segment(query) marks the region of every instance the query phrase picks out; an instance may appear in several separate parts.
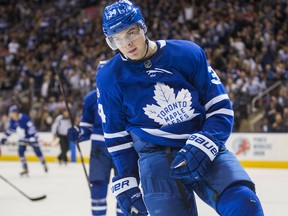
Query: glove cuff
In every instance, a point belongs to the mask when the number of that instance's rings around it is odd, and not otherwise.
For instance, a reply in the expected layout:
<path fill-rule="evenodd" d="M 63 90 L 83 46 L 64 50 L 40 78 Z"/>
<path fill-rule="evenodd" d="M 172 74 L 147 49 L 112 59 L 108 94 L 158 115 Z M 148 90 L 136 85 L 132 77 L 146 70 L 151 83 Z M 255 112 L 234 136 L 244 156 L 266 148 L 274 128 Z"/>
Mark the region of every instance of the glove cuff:
<path fill-rule="evenodd" d="M 135 177 L 126 177 L 121 179 L 120 179 L 112 183 L 112 187 L 111 187 L 113 195 L 116 196 L 117 196 L 122 193 L 132 188 L 137 187 L 138 187 L 138 185 L 137 181 Z"/>
<path fill-rule="evenodd" d="M 201 150 L 209 157 L 212 162 L 216 156 L 217 155 L 219 151 L 219 147 L 211 140 L 207 137 L 202 134 L 198 133 L 193 133 L 188 139 L 186 143 L 194 146 L 200 149 Z"/>

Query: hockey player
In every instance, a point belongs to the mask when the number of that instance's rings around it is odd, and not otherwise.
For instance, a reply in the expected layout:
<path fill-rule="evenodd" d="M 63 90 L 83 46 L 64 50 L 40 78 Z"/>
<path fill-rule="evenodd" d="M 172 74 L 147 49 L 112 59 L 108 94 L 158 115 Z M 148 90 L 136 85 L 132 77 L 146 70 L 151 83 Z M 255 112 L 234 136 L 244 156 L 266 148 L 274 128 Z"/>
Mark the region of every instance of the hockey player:
<path fill-rule="evenodd" d="M 152 41 L 145 35 L 147 28 L 139 9 L 128 0 L 121 0 L 105 7 L 103 17 L 103 29 L 108 45 L 114 50 L 120 51 L 100 70 L 97 76 L 99 113 L 102 118 L 105 141 L 116 165 L 118 174 L 113 180 L 112 190 L 115 195 L 122 210 L 126 214 L 133 212 L 139 215 L 147 215 L 147 209 L 151 216 L 185 216 L 198 215 L 194 197 L 194 191 L 206 203 L 222 216 L 262 216 L 263 212 L 260 201 L 255 193 L 254 183 L 234 155 L 226 149 L 225 144 L 232 130 L 234 118 L 231 103 L 221 82 L 216 73 L 208 63 L 203 49 L 191 41 L 177 40 L 166 40 Z M 138 172 L 143 190 L 143 202 L 139 185 Z"/>
<path fill-rule="evenodd" d="M 8 128 L 4 134 L 4 135 L 1 140 L 1 144 L 5 144 L 7 140 L 7 139 L 12 133 L 16 132 L 16 129 L 20 131 L 22 130 L 24 134 L 23 135 L 19 140 L 18 155 L 19 153 L 20 160 L 22 164 L 23 171 L 21 171 L 20 175 L 28 175 L 28 168 L 25 156 L 25 152 L 28 145 L 32 147 L 36 155 L 39 159 L 43 166 L 45 172 L 48 172 L 48 168 L 46 164 L 45 160 L 38 142 L 38 134 L 34 125 L 29 116 L 23 113 L 20 113 L 18 108 L 16 105 L 12 105 L 9 109 L 9 114 L 10 120 Z"/>
<path fill-rule="evenodd" d="M 90 190 L 92 210 L 92 216 L 100 216 L 106 215 L 107 204 L 106 202 L 108 183 L 109 185 L 111 171 L 114 167 L 112 159 L 110 155 L 104 142 L 104 139 L 100 116 L 98 114 L 98 110 L 96 90 L 93 90 L 84 96 L 82 115 L 80 125 L 72 128 L 68 129 L 68 138 L 75 142 L 79 142 L 91 139 L 92 144 L 91 147 L 89 165 L 89 179 L 91 186 Z M 97 72 L 104 65 L 107 61 L 100 61 L 97 67 Z M 121 209 L 117 206 L 117 216 L 123 216 Z"/>

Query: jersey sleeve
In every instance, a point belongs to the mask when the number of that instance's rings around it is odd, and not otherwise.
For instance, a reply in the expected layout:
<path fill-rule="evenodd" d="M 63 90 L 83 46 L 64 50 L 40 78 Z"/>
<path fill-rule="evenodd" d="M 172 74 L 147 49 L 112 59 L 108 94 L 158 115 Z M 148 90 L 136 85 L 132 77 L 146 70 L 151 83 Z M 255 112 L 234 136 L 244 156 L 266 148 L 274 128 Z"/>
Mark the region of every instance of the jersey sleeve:
<path fill-rule="evenodd" d="M 4 134 L 3 138 L 7 139 L 12 133 L 16 132 L 16 128 L 17 128 L 15 121 L 11 120 L 9 122 L 8 128 L 4 133 Z"/>
<path fill-rule="evenodd" d="M 196 61 L 192 62 L 192 64 L 195 69 L 195 73 L 192 74 L 191 81 L 198 91 L 201 104 L 205 107 L 205 113 L 206 115 L 205 120 L 200 132 L 212 139 L 216 144 L 220 146 L 225 144 L 230 135 L 232 131 L 234 118 L 234 114 L 232 108 L 231 102 L 225 89 L 219 78 L 216 73 L 213 69 L 208 63 L 203 49 L 199 47 L 196 55 Z"/>
<path fill-rule="evenodd" d="M 108 150 L 112 157 L 117 170 L 119 176 L 134 176 L 138 178 L 138 167 L 137 163 L 138 159 L 138 155 L 133 147 L 133 141 L 131 136 L 126 130 L 126 119 L 124 111 L 125 109 L 121 101 L 121 91 L 116 84 L 112 84 L 105 81 L 105 78 L 99 77 L 99 74 L 107 72 L 102 70 L 98 73 L 97 78 L 97 82 L 98 90 L 97 94 L 98 98 L 98 104 L 99 114 L 102 120 L 102 124 L 104 133 L 105 142 L 107 146 Z"/>
<path fill-rule="evenodd" d="M 20 124 L 22 124 L 25 131 L 25 136 L 31 140 L 29 141 L 34 141 L 33 137 L 34 138 L 36 139 L 38 138 L 38 134 L 34 124 L 33 123 L 28 115 L 24 114 L 21 114 L 24 116 L 18 121 L 22 121 L 24 122 Z"/>
<path fill-rule="evenodd" d="M 82 113 L 81 120 L 79 124 L 80 127 L 85 128 L 83 136 L 83 140 L 89 140 L 93 129 L 94 118 L 94 114 L 93 105 L 97 102 L 96 93 L 95 94 L 95 98 L 93 98 L 91 92 L 90 92 L 84 97 L 82 109 Z"/>

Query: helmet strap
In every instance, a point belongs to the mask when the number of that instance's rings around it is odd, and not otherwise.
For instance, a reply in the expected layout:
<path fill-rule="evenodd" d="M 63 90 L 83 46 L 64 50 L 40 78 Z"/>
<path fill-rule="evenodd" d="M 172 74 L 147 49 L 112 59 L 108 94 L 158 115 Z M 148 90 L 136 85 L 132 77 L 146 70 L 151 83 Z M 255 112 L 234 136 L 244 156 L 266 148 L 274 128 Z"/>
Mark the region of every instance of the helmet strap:
<path fill-rule="evenodd" d="M 145 36 L 145 37 L 146 51 L 143 57 L 140 59 L 138 60 L 142 60 L 145 59 L 146 55 L 148 54 L 149 48 L 149 40 L 147 36 Z"/>

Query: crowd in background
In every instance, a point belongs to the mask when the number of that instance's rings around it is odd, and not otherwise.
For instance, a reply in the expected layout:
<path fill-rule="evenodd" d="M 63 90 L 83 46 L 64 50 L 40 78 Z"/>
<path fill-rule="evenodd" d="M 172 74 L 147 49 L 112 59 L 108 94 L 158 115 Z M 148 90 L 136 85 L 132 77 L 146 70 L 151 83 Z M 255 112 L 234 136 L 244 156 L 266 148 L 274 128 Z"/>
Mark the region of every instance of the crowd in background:
<path fill-rule="evenodd" d="M 247 0 L 234 1 L 214 0 L 134 0 L 135 4 L 140 6 L 148 28 L 147 36 L 152 40 L 163 39 L 181 39 L 193 41 L 203 47 L 206 52 L 209 63 L 215 70 L 225 86 L 231 100 L 235 114 L 234 131 L 239 131 L 243 120 L 257 114 L 262 109 L 264 114 L 255 130 L 266 132 L 288 132 L 288 4 L 288 0 L 261 1 Z M 111 58 L 115 54 L 105 43 L 105 39 L 101 28 L 103 7 L 113 1 L 97 0 L 85 8 L 82 0 L 32 0 L 22 1 L 10 0 L 0 0 L 0 131 L 4 129 L 7 121 L 7 110 L 10 105 L 15 103 L 19 105 L 23 112 L 28 113 L 35 123 L 39 131 L 50 131 L 55 117 L 65 109 L 64 97 L 69 102 L 71 111 L 76 120 L 80 113 L 83 96 L 89 91 L 95 87 L 95 80 L 96 68 L 99 61 Z M 271 86 L 271 91 L 256 100 L 255 107 L 250 106 L 254 98 Z M 60 92 L 61 84 L 65 95 Z"/>

